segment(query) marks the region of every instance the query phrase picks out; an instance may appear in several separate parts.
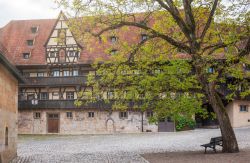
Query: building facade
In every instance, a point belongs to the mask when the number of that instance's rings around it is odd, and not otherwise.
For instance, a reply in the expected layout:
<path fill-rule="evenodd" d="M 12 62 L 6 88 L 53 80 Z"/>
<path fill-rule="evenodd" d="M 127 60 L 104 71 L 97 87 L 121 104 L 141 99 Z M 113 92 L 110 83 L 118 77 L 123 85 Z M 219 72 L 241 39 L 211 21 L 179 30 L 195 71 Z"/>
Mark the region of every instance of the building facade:
<path fill-rule="evenodd" d="M 18 103 L 18 81 L 23 81 L 22 78 L 16 69 L 9 63 L 0 50 L 0 162 L 6 163 L 13 159 L 17 154 L 17 129 L 18 129 L 17 125 L 18 119 L 17 121 Z"/>
<path fill-rule="evenodd" d="M 105 60 L 109 58 L 105 49 L 110 48 L 109 53 L 111 54 L 116 52 L 118 47 L 116 42 L 121 41 L 139 42 L 147 37 L 142 31 L 133 28 L 119 33 L 117 31 L 107 36 L 108 41 L 104 43 L 97 39 L 91 39 L 86 43 L 82 43 L 74 34 L 71 30 L 69 21 L 63 13 L 60 13 L 57 19 L 12 21 L 0 30 L 0 41 L 6 48 L 10 54 L 9 58 L 26 79 L 26 83 L 19 85 L 19 98 L 18 106 L 19 110 L 18 121 L 19 134 L 46 134 L 50 133 L 71 134 L 121 133 L 142 132 L 175 131 L 174 123 L 169 118 L 157 124 L 151 124 L 147 121 L 153 113 L 149 111 L 147 112 L 142 112 L 129 109 L 128 111 L 112 111 L 111 106 L 101 101 L 78 107 L 74 106 L 74 102 L 77 98 L 77 91 L 89 92 L 93 89 L 86 86 L 87 76 L 90 72 L 95 74 L 95 70 L 90 65 L 98 59 Z M 111 92 L 105 92 L 103 98 L 110 98 Z M 246 101 L 248 107 L 250 101 Z M 233 104 L 233 110 L 237 107 Z M 247 121 L 246 125 L 250 125 Z"/>

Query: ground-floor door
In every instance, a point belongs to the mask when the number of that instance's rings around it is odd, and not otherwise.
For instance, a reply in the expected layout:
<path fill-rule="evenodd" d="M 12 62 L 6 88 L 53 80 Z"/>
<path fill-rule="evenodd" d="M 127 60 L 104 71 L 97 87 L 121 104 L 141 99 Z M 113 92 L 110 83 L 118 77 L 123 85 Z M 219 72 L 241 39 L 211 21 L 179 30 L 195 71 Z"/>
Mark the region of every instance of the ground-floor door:
<path fill-rule="evenodd" d="M 164 119 L 159 122 L 158 123 L 158 132 L 174 132 L 175 130 L 175 125 L 173 121 L 172 122 L 170 118 L 165 118 L 167 119 Z"/>
<path fill-rule="evenodd" d="M 48 118 L 48 128 L 47 126 L 48 130 L 48 133 L 59 133 L 59 114 L 57 113 L 48 113 L 47 120 Z"/>

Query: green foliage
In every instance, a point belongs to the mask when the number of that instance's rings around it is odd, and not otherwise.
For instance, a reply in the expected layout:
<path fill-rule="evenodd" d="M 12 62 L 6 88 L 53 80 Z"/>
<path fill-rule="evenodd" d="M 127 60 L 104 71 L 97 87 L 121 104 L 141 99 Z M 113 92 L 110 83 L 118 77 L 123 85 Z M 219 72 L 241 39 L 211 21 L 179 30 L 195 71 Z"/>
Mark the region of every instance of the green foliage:
<path fill-rule="evenodd" d="M 193 129 L 194 129 L 194 128 L 196 124 L 195 120 L 193 118 L 189 118 L 182 116 L 178 116 L 176 119 L 176 130 L 179 131 L 180 131 L 188 127 L 188 128 Z"/>

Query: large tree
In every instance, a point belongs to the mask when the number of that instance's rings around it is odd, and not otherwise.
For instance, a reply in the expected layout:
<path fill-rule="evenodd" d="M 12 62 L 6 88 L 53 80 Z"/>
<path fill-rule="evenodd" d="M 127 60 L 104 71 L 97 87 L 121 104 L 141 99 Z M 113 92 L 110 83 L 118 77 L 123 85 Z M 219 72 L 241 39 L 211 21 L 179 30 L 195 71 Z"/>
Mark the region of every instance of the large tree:
<path fill-rule="evenodd" d="M 242 65 L 249 64 L 250 41 L 249 32 L 249 5 L 248 0 L 199 0 L 78 0 L 58 0 L 57 2 L 68 9 L 70 14 L 75 14 L 76 19 L 72 19 L 72 29 L 83 41 L 87 42 L 91 36 L 97 37 L 105 42 L 105 37 L 111 34 L 116 34 L 117 30 L 130 32 L 128 30 L 139 31 L 148 37 L 138 43 L 134 42 L 121 41 L 119 45 L 119 50 L 117 54 L 110 57 L 110 60 L 102 64 L 96 64 L 95 67 L 100 75 L 97 80 L 90 75 L 89 84 L 94 87 L 94 94 L 99 95 L 104 91 L 112 89 L 116 95 L 116 102 L 113 103 L 114 108 L 126 108 L 131 106 L 131 102 L 143 111 L 148 108 L 154 108 L 158 119 L 166 116 L 170 116 L 178 119 L 178 116 L 186 116 L 191 118 L 194 113 L 204 113 L 200 107 L 202 100 L 206 99 L 208 103 L 212 106 L 218 120 L 223 140 L 223 152 L 238 152 L 239 150 L 236 138 L 226 111 L 224 99 L 230 100 L 238 95 L 236 91 L 239 85 L 245 87 L 244 91 L 239 94 L 243 97 L 249 94 L 249 82 L 247 81 L 249 76 L 244 70 Z M 220 91 L 226 87 L 231 90 L 229 94 L 225 94 L 226 91 Z"/>

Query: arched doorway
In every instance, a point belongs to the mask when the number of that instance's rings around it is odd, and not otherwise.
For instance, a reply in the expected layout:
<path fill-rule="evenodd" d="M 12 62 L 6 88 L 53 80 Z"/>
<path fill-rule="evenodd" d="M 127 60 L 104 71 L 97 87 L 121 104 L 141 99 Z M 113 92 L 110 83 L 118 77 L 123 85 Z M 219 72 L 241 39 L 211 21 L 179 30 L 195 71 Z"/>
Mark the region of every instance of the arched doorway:
<path fill-rule="evenodd" d="M 108 133 L 114 133 L 115 131 L 114 120 L 110 118 L 106 121 L 106 128 Z"/>
<path fill-rule="evenodd" d="M 8 146 L 9 141 L 8 143 L 9 140 L 8 139 L 9 134 L 8 133 L 8 127 L 6 127 L 5 130 L 5 146 Z"/>

